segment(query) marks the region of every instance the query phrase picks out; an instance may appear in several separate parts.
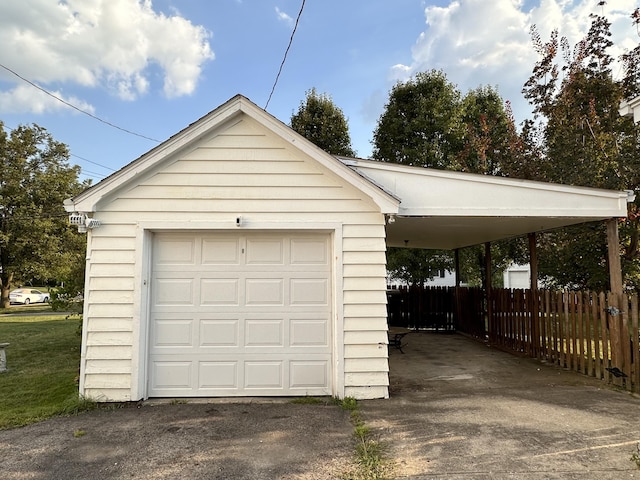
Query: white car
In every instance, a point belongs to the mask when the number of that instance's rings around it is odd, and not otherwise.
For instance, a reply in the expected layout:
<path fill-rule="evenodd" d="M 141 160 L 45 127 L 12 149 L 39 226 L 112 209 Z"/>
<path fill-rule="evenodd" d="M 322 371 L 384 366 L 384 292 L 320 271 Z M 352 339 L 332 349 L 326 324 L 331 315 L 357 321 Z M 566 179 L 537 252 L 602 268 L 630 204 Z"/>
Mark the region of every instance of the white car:
<path fill-rule="evenodd" d="M 50 297 L 48 293 L 42 292 L 36 289 L 22 288 L 11 291 L 9 297 L 11 304 L 21 304 L 28 305 L 31 303 L 47 303 Z"/>

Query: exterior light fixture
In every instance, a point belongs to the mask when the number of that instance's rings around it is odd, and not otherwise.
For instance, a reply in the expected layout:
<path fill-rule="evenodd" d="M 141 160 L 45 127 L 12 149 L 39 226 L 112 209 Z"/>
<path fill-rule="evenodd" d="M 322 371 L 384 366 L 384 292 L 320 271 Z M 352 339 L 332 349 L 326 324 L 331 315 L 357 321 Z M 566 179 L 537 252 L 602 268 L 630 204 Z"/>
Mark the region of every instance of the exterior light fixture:
<path fill-rule="evenodd" d="M 97 228 L 101 226 L 101 222 L 94 218 L 89 217 L 84 213 L 75 212 L 69 216 L 69 223 L 72 225 L 76 225 L 79 233 L 86 233 L 88 229 L 92 229 Z"/>

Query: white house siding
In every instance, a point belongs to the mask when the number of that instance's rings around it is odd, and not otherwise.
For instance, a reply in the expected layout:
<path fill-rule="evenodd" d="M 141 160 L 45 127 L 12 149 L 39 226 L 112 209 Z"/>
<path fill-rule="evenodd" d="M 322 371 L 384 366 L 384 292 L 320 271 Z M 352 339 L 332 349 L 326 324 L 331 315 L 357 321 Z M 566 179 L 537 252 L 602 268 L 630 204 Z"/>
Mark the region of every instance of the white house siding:
<path fill-rule="evenodd" d="M 149 252 L 142 252 L 146 231 L 205 230 L 235 230 L 235 217 L 242 216 L 242 230 L 317 230 L 334 232 L 335 261 L 333 278 L 335 337 L 333 359 L 334 373 L 333 390 L 335 395 L 362 398 L 388 397 L 385 274 L 385 237 L 384 218 L 376 204 L 343 179 L 265 128 L 251 117 L 242 115 L 197 143 L 197 147 L 184 150 L 167 159 L 153 171 L 145 170 L 128 188 L 121 188 L 100 201 L 93 216 L 103 223 L 88 238 L 88 260 L 83 358 L 81 369 L 81 393 L 97 400 L 110 401 L 137 400 L 145 395 L 146 294 L 144 284 Z"/>

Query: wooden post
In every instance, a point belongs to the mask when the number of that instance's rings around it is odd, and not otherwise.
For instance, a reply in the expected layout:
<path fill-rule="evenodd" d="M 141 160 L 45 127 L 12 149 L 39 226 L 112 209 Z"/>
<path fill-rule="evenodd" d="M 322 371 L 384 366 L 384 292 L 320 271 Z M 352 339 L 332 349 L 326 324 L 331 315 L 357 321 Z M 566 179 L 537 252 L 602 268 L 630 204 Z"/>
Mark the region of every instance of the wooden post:
<path fill-rule="evenodd" d="M 487 305 L 486 312 L 487 317 L 486 322 L 487 328 L 490 332 L 490 336 L 496 333 L 491 331 L 491 326 L 493 322 L 493 316 L 491 284 L 492 277 L 491 272 L 491 266 L 492 262 L 491 257 L 491 246 L 490 242 L 485 242 L 485 292 Z"/>
<path fill-rule="evenodd" d="M 455 329 L 458 330 L 458 325 L 461 325 L 462 321 L 463 321 L 461 317 L 462 313 L 462 308 L 460 296 L 460 285 L 461 281 L 460 274 L 460 254 L 459 249 L 454 249 L 455 275 L 455 288 L 454 292 L 455 298 L 455 316 L 454 320 L 455 324 Z"/>
<path fill-rule="evenodd" d="M 616 295 L 621 295 L 623 292 L 623 287 L 621 267 L 618 228 L 618 222 L 616 218 L 606 220 L 607 230 L 608 256 L 610 283 L 610 291 Z"/>
<path fill-rule="evenodd" d="M 536 233 L 528 233 L 529 246 L 530 266 L 530 301 L 531 323 L 532 346 L 534 350 L 533 354 L 541 360 L 541 341 L 540 334 L 541 330 L 540 325 L 538 283 L 538 270 L 537 247 L 537 242 Z"/>
<path fill-rule="evenodd" d="M 623 289 L 619 244 L 618 225 L 617 217 L 606 220 L 608 251 L 608 258 L 611 296 L 610 294 L 608 298 L 608 315 L 611 344 L 611 359 L 612 367 L 622 369 L 624 365 L 621 349 L 623 345 L 627 346 L 630 341 L 620 338 L 624 331 L 621 327 L 621 318 L 618 312 L 627 306 L 621 305 Z"/>

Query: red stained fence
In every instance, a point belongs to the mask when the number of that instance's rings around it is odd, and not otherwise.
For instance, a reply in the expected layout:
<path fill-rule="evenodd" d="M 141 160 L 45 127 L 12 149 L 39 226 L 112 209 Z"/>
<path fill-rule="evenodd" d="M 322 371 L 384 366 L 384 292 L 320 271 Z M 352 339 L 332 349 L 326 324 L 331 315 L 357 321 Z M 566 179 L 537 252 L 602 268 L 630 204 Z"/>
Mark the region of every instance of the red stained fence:
<path fill-rule="evenodd" d="M 489 302 L 480 288 L 431 287 L 412 287 L 389 290 L 388 301 L 389 325 L 418 329 L 428 329 L 461 332 L 502 349 L 555 364 L 614 384 L 631 391 L 640 392 L 640 355 L 638 309 L 638 297 L 590 292 L 538 290 L 534 293 L 530 290 L 492 289 Z"/>

